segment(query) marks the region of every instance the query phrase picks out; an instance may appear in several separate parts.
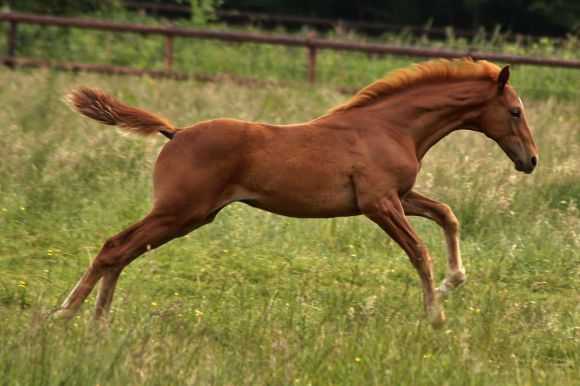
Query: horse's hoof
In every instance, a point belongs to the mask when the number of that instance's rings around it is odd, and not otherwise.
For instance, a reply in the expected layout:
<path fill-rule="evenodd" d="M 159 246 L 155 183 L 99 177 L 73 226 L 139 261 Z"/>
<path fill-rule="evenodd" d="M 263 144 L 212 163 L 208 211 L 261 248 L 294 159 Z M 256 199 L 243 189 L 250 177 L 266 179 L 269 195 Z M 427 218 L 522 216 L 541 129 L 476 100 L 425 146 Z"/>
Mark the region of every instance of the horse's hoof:
<path fill-rule="evenodd" d="M 436 288 L 437 295 L 440 300 L 444 300 L 448 298 L 452 290 L 465 282 L 466 278 L 465 272 L 463 270 L 459 271 L 448 273 L 443 281 L 440 286 Z"/>
<path fill-rule="evenodd" d="M 437 305 L 432 307 L 427 310 L 427 314 L 428 320 L 432 327 L 437 330 L 437 329 L 441 329 L 445 324 L 445 314 L 442 306 L 441 305 Z"/>
<path fill-rule="evenodd" d="M 462 284 L 466 281 L 466 275 L 464 270 L 458 270 L 460 271 L 455 271 L 448 274 L 445 279 L 445 282 L 450 284 L 451 286 L 456 287 Z"/>
<path fill-rule="evenodd" d="M 71 319 L 74 315 L 75 312 L 71 310 L 67 309 L 58 309 L 50 314 L 49 317 L 52 320 L 64 320 Z"/>
<path fill-rule="evenodd" d="M 438 299 L 442 301 L 443 300 L 447 299 L 451 291 L 446 282 L 443 282 L 440 286 L 436 288 L 436 292 Z"/>

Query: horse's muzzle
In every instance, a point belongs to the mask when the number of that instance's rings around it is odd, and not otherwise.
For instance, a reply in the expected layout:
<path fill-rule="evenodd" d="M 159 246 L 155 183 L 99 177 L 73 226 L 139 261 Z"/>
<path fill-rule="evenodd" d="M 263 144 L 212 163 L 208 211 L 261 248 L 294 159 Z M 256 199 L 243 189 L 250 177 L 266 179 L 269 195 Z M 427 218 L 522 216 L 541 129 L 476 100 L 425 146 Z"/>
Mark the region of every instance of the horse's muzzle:
<path fill-rule="evenodd" d="M 532 156 L 529 161 L 529 162 L 525 163 L 520 160 L 515 161 L 515 166 L 516 170 L 528 174 L 532 173 L 536 166 L 537 166 L 538 160 L 537 156 Z"/>

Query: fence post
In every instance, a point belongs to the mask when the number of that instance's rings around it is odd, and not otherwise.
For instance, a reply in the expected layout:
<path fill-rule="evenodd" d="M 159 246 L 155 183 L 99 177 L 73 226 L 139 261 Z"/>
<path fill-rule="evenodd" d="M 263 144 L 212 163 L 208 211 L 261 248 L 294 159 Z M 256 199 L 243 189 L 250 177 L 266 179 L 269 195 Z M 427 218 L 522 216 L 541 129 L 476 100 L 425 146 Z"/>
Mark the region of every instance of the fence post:
<path fill-rule="evenodd" d="M 7 41 L 7 52 L 8 60 L 6 64 L 9 68 L 14 68 L 15 64 L 14 60 L 13 60 L 16 56 L 17 29 L 17 22 L 11 19 L 8 32 Z"/>
<path fill-rule="evenodd" d="M 173 46 L 174 36 L 170 34 L 166 34 L 165 37 L 164 53 L 165 69 L 168 73 L 172 71 L 173 63 Z"/>
<path fill-rule="evenodd" d="M 308 79 L 309 83 L 314 84 L 316 81 L 316 67 L 317 51 L 316 47 L 312 41 L 317 37 L 317 33 L 311 33 L 308 37 Z"/>

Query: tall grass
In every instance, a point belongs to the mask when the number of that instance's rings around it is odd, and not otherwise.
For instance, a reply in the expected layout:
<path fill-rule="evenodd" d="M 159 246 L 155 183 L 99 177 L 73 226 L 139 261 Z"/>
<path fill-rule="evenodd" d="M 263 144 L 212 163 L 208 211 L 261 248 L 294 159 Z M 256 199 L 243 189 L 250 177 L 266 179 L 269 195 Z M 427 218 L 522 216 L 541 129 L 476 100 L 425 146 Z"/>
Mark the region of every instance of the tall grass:
<path fill-rule="evenodd" d="M 329 87 L 244 87 L 233 84 L 206 84 L 161 80 L 57 74 L 46 71 L 18 72 L 0 70 L 0 160 L 0 380 L 7 385 L 97 384 L 104 385 L 173 384 L 324 385 L 328 384 L 465 385 L 574 385 L 579 378 L 578 292 L 580 171 L 580 139 L 578 105 L 549 98 L 526 105 L 540 151 L 540 163 L 536 172 L 528 177 L 515 172 L 510 162 L 495 144 L 474 133 L 455 133 L 438 145 L 426 157 L 416 189 L 453 207 L 462 225 L 461 243 L 469 280 L 445 305 L 449 322 L 442 332 L 434 332 L 425 321 L 418 278 L 402 251 L 374 225 L 362 218 L 302 220 L 274 216 L 236 203 L 222 212 L 214 223 L 137 259 L 121 277 L 109 328 L 100 328 L 89 323 L 95 296 L 88 300 L 78 317 L 69 323 L 47 323 L 41 316 L 58 305 L 88 265 L 104 239 L 145 216 L 150 206 L 152 165 L 165 140 L 161 137 L 150 140 L 130 138 L 71 113 L 61 100 L 68 90 L 81 84 L 104 88 L 126 101 L 170 117 L 178 126 L 222 116 L 280 123 L 299 122 L 313 118 L 346 98 Z M 445 274 L 445 248 L 441 230 L 430 221 L 411 220 L 431 250 L 439 280 Z"/>

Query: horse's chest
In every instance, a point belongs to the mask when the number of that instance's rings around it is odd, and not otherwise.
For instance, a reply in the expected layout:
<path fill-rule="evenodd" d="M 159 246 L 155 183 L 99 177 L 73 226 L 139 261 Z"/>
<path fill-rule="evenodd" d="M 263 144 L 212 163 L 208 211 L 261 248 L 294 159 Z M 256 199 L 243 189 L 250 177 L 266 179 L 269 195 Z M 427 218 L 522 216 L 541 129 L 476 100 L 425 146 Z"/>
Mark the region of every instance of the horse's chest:
<path fill-rule="evenodd" d="M 357 191 L 363 190 L 367 194 L 374 196 L 381 196 L 390 194 L 395 192 L 401 197 L 408 193 L 413 188 L 419 169 L 419 164 L 414 157 L 409 157 L 402 153 L 395 156 L 391 155 L 382 158 L 378 161 L 369 161 L 361 165 L 357 170 L 354 176 Z"/>

